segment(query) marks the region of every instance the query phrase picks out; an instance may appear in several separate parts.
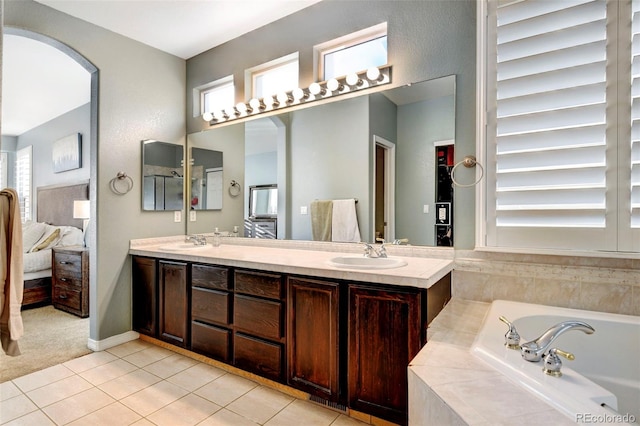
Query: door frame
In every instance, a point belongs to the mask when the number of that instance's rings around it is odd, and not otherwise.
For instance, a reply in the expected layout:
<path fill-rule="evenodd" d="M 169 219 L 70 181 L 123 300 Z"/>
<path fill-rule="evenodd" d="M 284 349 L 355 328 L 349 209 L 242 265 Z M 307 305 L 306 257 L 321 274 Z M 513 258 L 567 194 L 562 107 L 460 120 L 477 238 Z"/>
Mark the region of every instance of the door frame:
<path fill-rule="evenodd" d="M 385 241 L 392 242 L 395 238 L 395 172 L 396 144 L 379 136 L 374 134 L 372 138 L 372 151 L 373 155 L 371 180 L 372 184 L 372 203 L 371 207 L 372 229 L 372 241 L 375 242 L 375 230 L 376 182 L 376 147 L 379 146 L 384 149 L 385 155 L 385 171 L 384 194 L 385 194 L 384 207 L 386 222 L 384 229 Z"/>

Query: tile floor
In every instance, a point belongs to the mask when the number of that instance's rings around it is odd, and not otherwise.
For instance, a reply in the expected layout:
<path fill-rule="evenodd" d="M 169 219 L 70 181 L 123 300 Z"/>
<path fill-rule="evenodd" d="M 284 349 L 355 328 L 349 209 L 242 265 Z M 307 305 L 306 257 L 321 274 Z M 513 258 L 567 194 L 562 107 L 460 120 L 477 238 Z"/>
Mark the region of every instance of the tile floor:
<path fill-rule="evenodd" d="M 303 400 L 298 399 L 223 370 L 140 340 L 135 340 L 102 352 L 97 352 L 0 384 L 0 424 L 5 425 L 141 425 L 207 425 L 252 425 L 359 426 L 365 424 L 340 413 Z"/>

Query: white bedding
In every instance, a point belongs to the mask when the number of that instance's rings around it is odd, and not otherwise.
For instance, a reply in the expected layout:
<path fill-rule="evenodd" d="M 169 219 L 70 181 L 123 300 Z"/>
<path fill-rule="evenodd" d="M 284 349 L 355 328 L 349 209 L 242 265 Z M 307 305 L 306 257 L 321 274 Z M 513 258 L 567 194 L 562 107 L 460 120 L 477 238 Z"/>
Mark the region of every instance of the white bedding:
<path fill-rule="evenodd" d="M 23 257 L 24 259 L 24 273 L 29 273 L 44 270 L 51 269 L 52 263 L 52 249 L 46 249 L 40 251 L 28 253 L 24 253 Z M 27 280 L 27 277 L 23 278 Z"/>
<path fill-rule="evenodd" d="M 32 223 L 23 224 L 23 234 L 33 233 L 33 227 L 43 225 L 41 236 L 37 241 L 29 241 L 32 246 L 23 248 L 24 254 L 23 253 L 24 274 L 38 272 L 39 277 L 51 275 L 52 259 L 52 247 L 79 246 L 84 246 L 84 235 L 81 229 L 70 226 L 54 226 L 46 224 Z M 35 276 L 25 276 L 25 280 L 36 278 Z M 57 231 L 55 235 L 52 236 L 53 231 Z M 37 238 L 31 238 L 31 240 L 35 240 Z M 27 228 L 29 229 L 26 233 Z"/>

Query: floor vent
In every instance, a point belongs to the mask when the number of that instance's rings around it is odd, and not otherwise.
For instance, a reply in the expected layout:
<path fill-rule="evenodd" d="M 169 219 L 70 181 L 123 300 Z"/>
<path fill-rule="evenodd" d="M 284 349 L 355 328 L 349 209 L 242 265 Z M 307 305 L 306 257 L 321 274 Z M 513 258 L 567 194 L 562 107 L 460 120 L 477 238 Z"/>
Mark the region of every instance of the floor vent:
<path fill-rule="evenodd" d="M 316 395 L 310 395 L 310 401 L 311 401 L 324 406 L 341 412 L 346 414 L 349 412 L 348 411 L 347 407 L 341 404 L 323 399 L 323 398 L 315 396 Z"/>

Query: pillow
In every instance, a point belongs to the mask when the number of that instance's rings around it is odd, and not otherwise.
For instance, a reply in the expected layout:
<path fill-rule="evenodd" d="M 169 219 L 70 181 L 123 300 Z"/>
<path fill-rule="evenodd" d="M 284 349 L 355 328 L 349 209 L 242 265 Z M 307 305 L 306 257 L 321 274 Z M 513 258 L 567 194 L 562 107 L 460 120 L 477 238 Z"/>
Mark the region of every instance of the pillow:
<path fill-rule="evenodd" d="M 42 236 L 33 246 L 29 252 L 34 252 L 48 248 L 54 245 L 57 241 L 59 237 L 60 232 L 58 227 L 51 225 L 45 224 L 45 230 Z"/>
<path fill-rule="evenodd" d="M 84 235 L 82 230 L 78 228 L 71 226 L 61 226 L 61 236 L 57 244 L 59 246 L 84 246 Z"/>
<path fill-rule="evenodd" d="M 44 235 L 47 225 L 44 223 L 28 221 L 23 224 L 23 252 L 25 253 L 29 252 L 32 248 L 41 238 Z"/>
<path fill-rule="evenodd" d="M 30 251 L 31 252 L 35 252 L 53 247 L 58 241 L 60 234 L 60 228 L 55 228 L 52 233 L 46 234 L 38 241 Z"/>

